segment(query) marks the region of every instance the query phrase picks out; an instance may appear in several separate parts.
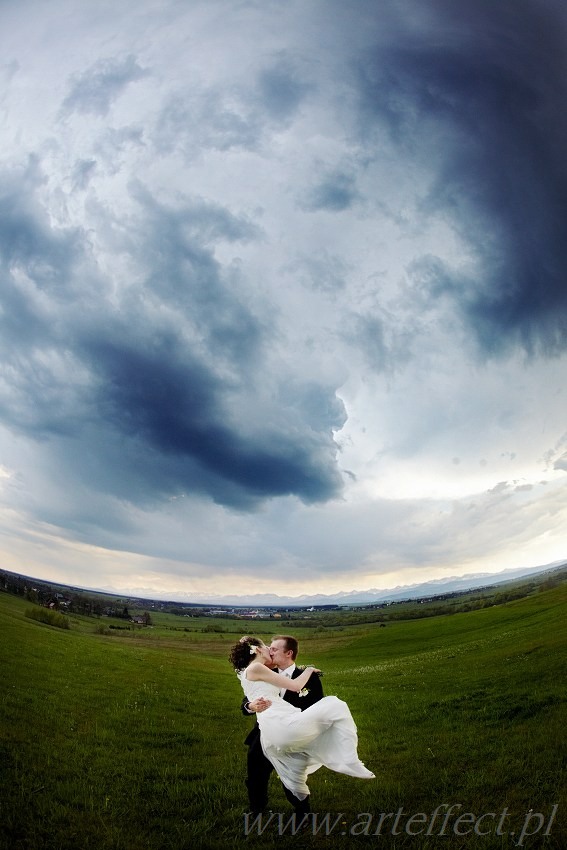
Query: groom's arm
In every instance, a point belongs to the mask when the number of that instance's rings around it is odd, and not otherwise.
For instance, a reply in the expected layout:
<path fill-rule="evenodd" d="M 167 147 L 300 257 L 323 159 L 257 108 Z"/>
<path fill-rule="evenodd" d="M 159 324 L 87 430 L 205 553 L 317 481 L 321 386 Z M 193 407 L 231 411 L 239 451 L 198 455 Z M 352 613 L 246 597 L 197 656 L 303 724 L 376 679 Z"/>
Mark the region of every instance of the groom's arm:
<path fill-rule="evenodd" d="M 260 713 L 271 706 L 271 701 L 261 697 L 255 700 L 249 702 L 246 696 L 244 697 L 241 706 L 241 710 L 244 715 L 248 716 Z"/>

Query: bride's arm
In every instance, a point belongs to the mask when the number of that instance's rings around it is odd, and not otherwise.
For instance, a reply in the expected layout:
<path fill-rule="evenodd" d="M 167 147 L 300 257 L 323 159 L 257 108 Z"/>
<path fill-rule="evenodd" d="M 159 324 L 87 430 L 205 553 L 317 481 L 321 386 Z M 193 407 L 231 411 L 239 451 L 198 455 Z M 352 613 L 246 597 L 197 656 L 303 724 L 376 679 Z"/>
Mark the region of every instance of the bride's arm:
<path fill-rule="evenodd" d="M 267 682 L 274 685 L 279 688 L 284 688 L 298 693 L 307 683 L 312 673 L 320 671 L 313 667 L 308 667 L 297 677 L 292 679 L 270 669 L 260 662 L 254 662 L 247 667 L 247 678 L 252 681 L 259 680 Z"/>

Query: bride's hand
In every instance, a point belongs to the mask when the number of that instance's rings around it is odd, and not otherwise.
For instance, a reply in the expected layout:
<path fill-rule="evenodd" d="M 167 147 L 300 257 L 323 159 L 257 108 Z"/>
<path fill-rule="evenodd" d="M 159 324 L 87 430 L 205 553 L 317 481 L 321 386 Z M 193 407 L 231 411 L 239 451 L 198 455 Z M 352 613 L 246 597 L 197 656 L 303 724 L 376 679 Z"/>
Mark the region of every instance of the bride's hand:
<path fill-rule="evenodd" d="M 312 665 L 306 665 L 306 669 L 310 669 L 312 672 L 313 673 L 319 674 L 323 672 L 322 671 Z"/>

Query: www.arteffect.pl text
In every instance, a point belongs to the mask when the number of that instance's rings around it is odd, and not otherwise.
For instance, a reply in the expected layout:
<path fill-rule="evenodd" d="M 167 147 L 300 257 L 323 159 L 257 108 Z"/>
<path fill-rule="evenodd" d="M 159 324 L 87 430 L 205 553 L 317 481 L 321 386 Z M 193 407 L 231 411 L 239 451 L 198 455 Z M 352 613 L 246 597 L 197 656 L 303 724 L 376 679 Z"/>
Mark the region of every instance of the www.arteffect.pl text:
<path fill-rule="evenodd" d="M 513 813 L 507 806 L 498 811 L 479 813 L 468 811 L 461 803 L 441 803 L 431 812 L 408 813 L 402 806 L 395 812 L 359 813 L 350 821 L 344 813 L 311 813 L 301 816 L 294 813 L 269 812 L 256 815 L 249 813 L 244 814 L 244 832 L 246 836 L 263 834 L 282 835 L 297 835 L 302 834 L 325 835 L 378 836 L 382 835 L 435 836 L 479 837 L 490 835 L 500 836 L 509 835 L 515 846 L 524 846 L 531 836 L 551 835 L 559 804 L 554 804 L 545 812 L 530 810 Z"/>

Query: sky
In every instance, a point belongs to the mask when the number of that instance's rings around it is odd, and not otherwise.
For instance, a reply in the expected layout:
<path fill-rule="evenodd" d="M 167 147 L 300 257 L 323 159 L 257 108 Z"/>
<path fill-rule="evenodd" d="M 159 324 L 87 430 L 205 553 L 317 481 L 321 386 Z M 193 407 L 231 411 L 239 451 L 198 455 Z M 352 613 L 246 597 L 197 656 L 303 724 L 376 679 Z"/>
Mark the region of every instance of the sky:
<path fill-rule="evenodd" d="M 293 595 L 393 587 L 456 575 L 544 565 L 567 557 L 567 117 L 567 6 L 559 0 L 123 0 L 1 0 L 0 22 L 0 567 L 52 581 L 154 596 L 273 593 Z"/>

